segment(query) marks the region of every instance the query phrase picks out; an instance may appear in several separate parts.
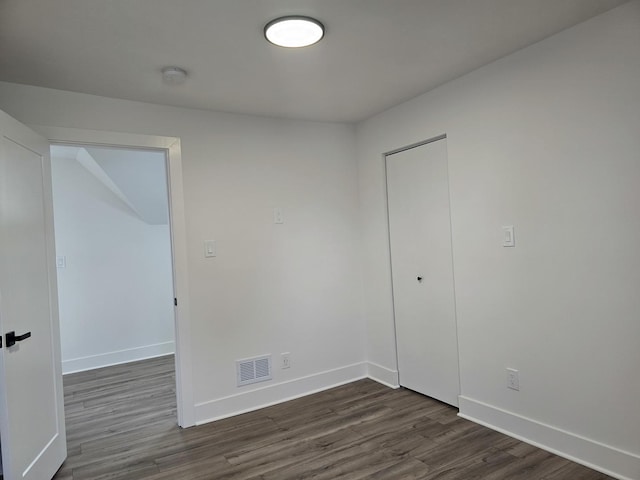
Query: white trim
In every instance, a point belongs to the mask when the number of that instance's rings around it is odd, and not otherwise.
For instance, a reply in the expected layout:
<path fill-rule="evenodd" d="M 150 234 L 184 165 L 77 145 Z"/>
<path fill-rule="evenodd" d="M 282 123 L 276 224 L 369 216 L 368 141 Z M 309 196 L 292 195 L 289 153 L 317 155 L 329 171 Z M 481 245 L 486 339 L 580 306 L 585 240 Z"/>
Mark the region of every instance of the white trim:
<path fill-rule="evenodd" d="M 621 480 L 632 480 L 640 478 L 640 456 L 584 437 L 568 431 L 540 422 L 464 396 L 459 396 L 460 410 L 459 416 L 466 419 L 490 428 L 585 466 Z"/>
<path fill-rule="evenodd" d="M 43 464 L 47 465 L 51 463 L 46 461 L 45 458 L 51 455 L 51 451 L 50 449 L 56 440 L 59 440 L 59 435 L 57 432 L 49 441 L 46 445 L 35 458 L 26 468 L 22 474 L 22 478 L 28 478 L 29 474 L 33 468 L 38 466 L 38 461 L 45 460 Z M 34 478 L 38 478 L 34 474 Z"/>
<path fill-rule="evenodd" d="M 52 143 L 87 145 L 93 145 L 151 149 L 155 148 L 160 149 L 167 150 L 179 139 L 175 137 L 135 134 L 120 132 L 103 131 L 38 125 L 28 125 L 28 127 L 44 136 Z"/>
<path fill-rule="evenodd" d="M 398 370 L 393 370 L 382 366 L 372 362 L 367 362 L 367 376 L 371 379 L 390 388 L 396 389 L 400 387 L 399 383 L 399 379 Z"/>
<path fill-rule="evenodd" d="M 195 406 L 192 366 L 190 306 L 189 301 L 187 243 L 182 171 L 181 148 L 180 140 L 176 139 L 168 148 L 168 171 L 171 233 L 172 239 L 174 295 L 178 300 L 178 304 L 175 308 L 176 362 L 176 390 L 178 410 L 178 424 L 183 427 L 195 426 Z"/>
<path fill-rule="evenodd" d="M 251 390 L 201 403 L 195 405 L 196 423 L 198 425 L 234 416 L 288 401 L 366 378 L 367 362 L 362 362 L 343 367 Z"/>
<path fill-rule="evenodd" d="M 160 343 L 127 349 L 72 359 L 62 361 L 62 369 L 64 375 L 72 373 L 121 364 L 136 361 L 168 355 L 175 353 L 175 341 Z"/>
<path fill-rule="evenodd" d="M 174 272 L 174 294 L 179 303 L 175 308 L 176 350 L 176 388 L 178 424 L 184 428 L 195 424 L 194 398 L 192 372 L 189 302 L 187 260 L 186 223 L 185 222 L 180 139 L 175 137 L 158 136 L 57 127 L 33 125 L 29 127 L 43 135 L 53 143 L 108 146 L 165 150 L 167 157 L 167 174 L 169 186 L 170 221 L 172 240 L 172 256 Z"/>

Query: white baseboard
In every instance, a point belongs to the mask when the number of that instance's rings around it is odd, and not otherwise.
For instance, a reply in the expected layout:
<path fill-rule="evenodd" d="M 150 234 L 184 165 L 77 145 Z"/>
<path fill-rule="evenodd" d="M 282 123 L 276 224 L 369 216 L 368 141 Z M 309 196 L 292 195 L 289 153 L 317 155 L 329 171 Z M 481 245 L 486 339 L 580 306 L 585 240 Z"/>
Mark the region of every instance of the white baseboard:
<path fill-rule="evenodd" d="M 63 374 L 67 374 L 130 362 L 171 354 L 175 352 L 175 342 L 171 341 L 162 343 L 133 348 L 124 350 L 66 360 L 62 360 L 62 368 Z"/>
<path fill-rule="evenodd" d="M 399 388 L 399 378 L 398 371 L 396 370 L 389 369 L 372 362 L 367 362 L 367 377 L 379 383 L 394 389 Z"/>
<path fill-rule="evenodd" d="M 202 424 L 252 411 L 305 396 L 352 382 L 367 377 L 367 366 L 366 362 L 363 362 L 271 385 L 266 385 L 261 388 L 240 392 L 236 394 L 201 403 L 195 405 L 196 426 Z"/>
<path fill-rule="evenodd" d="M 635 480 L 640 479 L 640 456 L 581 436 L 519 415 L 484 403 L 465 396 L 459 396 L 460 406 L 459 416 L 474 422 L 488 427 L 603 473 L 621 480 Z"/>

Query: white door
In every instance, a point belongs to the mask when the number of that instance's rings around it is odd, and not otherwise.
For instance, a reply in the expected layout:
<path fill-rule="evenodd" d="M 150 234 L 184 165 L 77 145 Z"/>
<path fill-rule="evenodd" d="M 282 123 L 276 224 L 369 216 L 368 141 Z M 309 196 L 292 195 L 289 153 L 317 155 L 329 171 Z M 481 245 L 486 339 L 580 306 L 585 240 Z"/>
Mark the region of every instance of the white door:
<path fill-rule="evenodd" d="M 44 480 L 51 479 L 66 457 L 66 448 L 57 302 L 49 146 L 47 141 L 7 115 L 0 111 L 0 333 L 3 337 L 0 352 L 0 440 L 5 480 Z M 14 332 L 16 344 L 12 345 L 10 332 Z"/>
<path fill-rule="evenodd" d="M 454 294 L 446 139 L 436 141 L 386 156 L 388 199 L 394 306 L 400 385 L 455 406 L 458 406 L 459 384 L 457 338 Z"/>

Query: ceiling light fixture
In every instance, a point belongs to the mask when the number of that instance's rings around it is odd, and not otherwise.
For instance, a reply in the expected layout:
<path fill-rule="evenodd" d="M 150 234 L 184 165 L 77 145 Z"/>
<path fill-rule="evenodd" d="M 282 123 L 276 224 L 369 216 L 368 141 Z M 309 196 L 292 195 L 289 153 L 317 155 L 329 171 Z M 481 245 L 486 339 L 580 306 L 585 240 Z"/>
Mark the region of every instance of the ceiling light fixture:
<path fill-rule="evenodd" d="M 177 85 L 181 84 L 185 82 L 187 77 L 187 72 L 183 69 L 176 67 L 171 66 L 169 67 L 164 67 L 162 70 L 162 77 L 164 82 L 169 85 Z"/>
<path fill-rule="evenodd" d="M 298 16 L 287 16 L 273 20 L 266 25 L 264 29 L 265 38 L 270 42 L 276 45 L 289 48 L 298 48 L 313 45 L 322 39 L 324 35 L 324 26 L 318 21 L 310 17 Z"/>

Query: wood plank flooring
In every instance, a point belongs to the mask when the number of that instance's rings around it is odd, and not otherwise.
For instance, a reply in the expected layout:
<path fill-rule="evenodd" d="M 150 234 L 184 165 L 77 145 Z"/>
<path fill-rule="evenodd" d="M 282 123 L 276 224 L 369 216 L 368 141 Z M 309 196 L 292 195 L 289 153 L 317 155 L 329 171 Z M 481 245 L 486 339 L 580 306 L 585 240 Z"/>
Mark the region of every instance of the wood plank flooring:
<path fill-rule="evenodd" d="M 335 479 L 444 480 L 603 480 L 609 477 L 458 417 L 456 409 L 405 389 L 393 390 L 369 380 L 363 380 L 300 399 L 198 427 L 180 429 L 176 423 L 175 388 L 172 356 L 69 375 L 64 378 L 69 457 L 56 476 L 55 480 L 241 480 Z"/>

